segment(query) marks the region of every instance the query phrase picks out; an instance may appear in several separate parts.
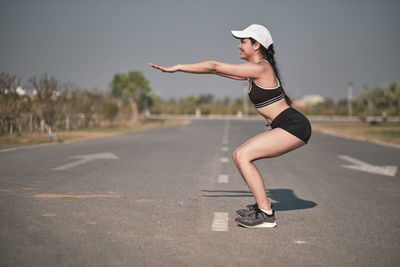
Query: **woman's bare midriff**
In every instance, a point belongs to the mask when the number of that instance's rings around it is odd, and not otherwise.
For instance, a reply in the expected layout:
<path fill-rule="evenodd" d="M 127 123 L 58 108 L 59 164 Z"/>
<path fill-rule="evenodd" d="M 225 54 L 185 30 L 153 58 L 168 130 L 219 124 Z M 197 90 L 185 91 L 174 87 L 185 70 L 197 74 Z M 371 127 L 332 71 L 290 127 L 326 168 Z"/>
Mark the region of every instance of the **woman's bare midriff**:
<path fill-rule="evenodd" d="M 261 108 L 258 108 L 256 109 L 259 114 L 264 117 L 264 118 L 269 124 L 283 111 L 290 107 L 287 103 L 285 99 L 282 99 L 269 105 Z"/>

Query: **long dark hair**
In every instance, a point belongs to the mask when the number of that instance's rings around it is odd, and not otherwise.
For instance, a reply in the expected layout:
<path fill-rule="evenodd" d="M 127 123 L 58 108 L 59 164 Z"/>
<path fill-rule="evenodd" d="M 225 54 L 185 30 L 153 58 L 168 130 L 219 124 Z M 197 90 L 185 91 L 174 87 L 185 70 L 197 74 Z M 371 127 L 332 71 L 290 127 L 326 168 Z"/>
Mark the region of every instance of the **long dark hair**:
<path fill-rule="evenodd" d="M 270 63 L 279 82 L 282 86 L 282 82 L 280 78 L 280 72 L 276 63 L 275 57 L 275 53 L 274 49 L 273 44 L 270 45 L 267 50 L 263 45 L 260 44 L 260 51 L 264 59 L 265 59 Z M 286 101 L 290 106 L 292 105 L 292 101 L 288 95 L 286 94 L 284 90 L 283 91 Z M 252 44 L 255 44 L 257 41 L 255 39 L 251 38 L 249 38 Z"/>

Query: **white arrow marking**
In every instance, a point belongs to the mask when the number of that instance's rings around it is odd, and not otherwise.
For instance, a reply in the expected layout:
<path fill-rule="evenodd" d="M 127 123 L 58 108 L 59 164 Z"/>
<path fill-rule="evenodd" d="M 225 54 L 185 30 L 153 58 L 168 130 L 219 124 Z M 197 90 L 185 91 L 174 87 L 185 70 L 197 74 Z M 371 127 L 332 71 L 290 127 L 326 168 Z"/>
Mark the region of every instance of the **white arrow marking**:
<path fill-rule="evenodd" d="M 394 177 L 397 171 L 397 166 L 378 166 L 372 165 L 357 159 L 344 155 L 338 155 L 338 157 L 346 161 L 353 163 L 355 165 L 342 165 L 342 167 L 361 171 L 377 174 Z"/>
<path fill-rule="evenodd" d="M 79 160 L 51 169 L 53 170 L 64 170 L 75 167 L 82 164 L 98 159 L 118 159 L 118 157 L 114 155 L 115 154 L 108 152 L 104 152 L 106 153 L 100 153 L 85 155 L 81 155 L 70 157 L 71 158 L 78 158 Z"/>

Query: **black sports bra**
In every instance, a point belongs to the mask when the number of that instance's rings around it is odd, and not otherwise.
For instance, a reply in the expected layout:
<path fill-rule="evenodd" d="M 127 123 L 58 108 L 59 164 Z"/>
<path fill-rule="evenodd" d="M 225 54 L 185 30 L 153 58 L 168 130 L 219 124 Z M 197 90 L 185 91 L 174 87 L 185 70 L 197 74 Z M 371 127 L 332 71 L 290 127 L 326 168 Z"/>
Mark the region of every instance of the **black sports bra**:
<path fill-rule="evenodd" d="M 284 98 L 284 94 L 283 89 L 279 81 L 277 86 L 273 88 L 264 88 L 254 83 L 253 79 L 249 79 L 249 89 L 248 94 L 251 101 L 257 109 L 271 104 L 280 100 Z"/>

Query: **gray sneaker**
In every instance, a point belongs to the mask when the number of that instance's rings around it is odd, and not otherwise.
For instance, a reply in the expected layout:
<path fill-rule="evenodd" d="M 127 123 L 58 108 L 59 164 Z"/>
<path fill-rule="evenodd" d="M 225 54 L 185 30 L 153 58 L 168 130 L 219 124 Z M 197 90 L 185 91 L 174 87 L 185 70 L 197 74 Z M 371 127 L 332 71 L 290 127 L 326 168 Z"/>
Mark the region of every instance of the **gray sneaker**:
<path fill-rule="evenodd" d="M 256 202 L 255 204 L 249 205 L 247 205 L 247 208 L 243 209 L 236 210 L 236 214 L 242 217 L 245 217 L 250 215 L 256 212 L 257 209 L 258 211 L 258 206 Z M 270 203 L 271 209 L 273 209 L 273 205 L 271 204 Z"/>
<path fill-rule="evenodd" d="M 277 226 L 276 221 L 274 214 L 274 210 L 272 210 L 273 214 L 269 215 L 265 213 L 259 209 L 258 209 L 248 216 L 244 217 L 236 217 L 235 222 L 247 228 L 265 227 L 270 228 Z"/>

